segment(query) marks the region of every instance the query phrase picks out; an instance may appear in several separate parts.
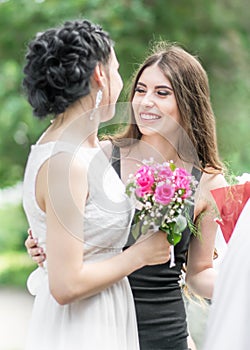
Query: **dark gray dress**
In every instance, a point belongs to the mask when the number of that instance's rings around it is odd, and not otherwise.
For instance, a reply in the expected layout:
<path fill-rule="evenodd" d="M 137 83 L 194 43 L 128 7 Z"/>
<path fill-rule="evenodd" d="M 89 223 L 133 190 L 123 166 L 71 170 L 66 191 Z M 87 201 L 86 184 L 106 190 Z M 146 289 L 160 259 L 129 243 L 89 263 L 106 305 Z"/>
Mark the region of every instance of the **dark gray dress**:
<path fill-rule="evenodd" d="M 144 267 L 136 271 L 129 276 L 129 280 L 134 298 L 136 310 L 140 345 L 140 350 L 188 350 L 187 339 L 188 334 L 187 329 L 186 314 L 180 284 L 180 276 L 183 265 L 186 261 L 186 257 L 191 235 L 189 227 L 183 232 L 181 241 L 175 247 L 175 267 L 169 268 L 169 262 L 165 264 Z M 112 165 L 120 176 L 120 155 L 119 148 L 114 147 L 112 157 Z M 192 175 L 199 181 L 201 176 L 201 172 L 193 167 Z M 130 232 L 129 238 L 125 248 L 134 243 L 134 239 Z M 193 206 L 190 209 L 190 217 L 193 218 Z"/>

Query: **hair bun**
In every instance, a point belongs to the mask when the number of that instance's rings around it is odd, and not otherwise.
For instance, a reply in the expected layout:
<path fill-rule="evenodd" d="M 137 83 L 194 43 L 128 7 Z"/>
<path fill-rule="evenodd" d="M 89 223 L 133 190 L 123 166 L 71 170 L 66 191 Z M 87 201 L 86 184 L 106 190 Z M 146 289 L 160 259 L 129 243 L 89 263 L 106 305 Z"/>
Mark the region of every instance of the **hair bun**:
<path fill-rule="evenodd" d="M 50 114 L 54 115 L 64 112 L 67 107 L 78 99 L 90 93 L 90 78 L 98 61 L 105 64 L 108 60 L 111 50 L 112 43 L 107 33 L 103 31 L 100 26 L 92 24 L 90 21 L 85 20 L 83 21 L 67 21 L 62 27 L 48 30 L 43 33 L 38 33 L 35 39 L 29 44 L 26 59 L 27 62 L 24 68 L 25 77 L 23 81 L 23 85 L 27 93 L 29 101 L 33 108 L 34 115 L 43 118 Z"/>

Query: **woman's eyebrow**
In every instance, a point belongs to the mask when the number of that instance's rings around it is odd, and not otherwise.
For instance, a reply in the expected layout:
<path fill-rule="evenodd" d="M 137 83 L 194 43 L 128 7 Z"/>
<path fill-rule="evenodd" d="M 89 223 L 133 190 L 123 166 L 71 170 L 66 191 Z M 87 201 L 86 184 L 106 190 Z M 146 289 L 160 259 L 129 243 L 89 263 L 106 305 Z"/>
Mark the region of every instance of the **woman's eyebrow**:
<path fill-rule="evenodd" d="M 141 82 L 137 82 L 137 85 L 141 85 L 145 87 L 146 87 L 146 84 L 145 84 Z"/>
<path fill-rule="evenodd" d="M 174 90 L 170 87 L 166 85 L 159 85 L 155 86 L 156 89 L 163 88 L 168 89 L 172 91 Z"/>
<path fill-rule="evenodd" d="M 157 89 L 161 89 L 159 88 L 163 89 L 162 88 L 168 89 L 172 91 L 174 90 L 170 87 L 166 85 L 158 85 L 154 87 Z M 146 84 L 142 83 L 143 82 L 138 82 L 137 85 L 140 85 L 146 88 L 147 87 Z"/>

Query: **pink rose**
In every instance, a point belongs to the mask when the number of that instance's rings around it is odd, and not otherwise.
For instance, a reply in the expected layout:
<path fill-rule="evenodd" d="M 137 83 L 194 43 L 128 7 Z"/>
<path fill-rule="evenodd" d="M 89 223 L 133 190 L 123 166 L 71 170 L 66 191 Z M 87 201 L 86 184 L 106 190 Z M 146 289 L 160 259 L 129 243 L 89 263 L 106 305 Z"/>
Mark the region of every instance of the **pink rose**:
<path fill-rule="evenodd" d="M 162 166 L 159 171 L 158 173 L 159 181 L 164 181 L 168 179 L 171 179 L 173 175 L 173 174 L 172 170 L 168 167 L 164 166 L 164 167 Z"/>
<path fill-rule="evenodd" d="M 185 198 L 191 195 L 190 184 L 191 178 L 190 173 L 189 173 L 183 168 L 177 168 L 174 172 L 174 176 L 176 188 L 177 190 L 182 189 L 186 191 L 182 197 Z"/>
<path fill-rule="evenodd" d="M 157 186 L 155 190 L 155 200 L 156 202 L 161 204 L 166 205 L 170 203 L 174 195 L 175 191 L 171 184 L 164 183 L 164 184 Z"/>
<path fill-rule="evenodd" d="M 146 194 L 151 194 L 153 193 L 152 186 L 153 185 L 155 180 L 154 177 L 154 169 L 148 166 L 142 166 L 138 171 L 136 174 L 136 180 L 138 187 L 135 192 L 138 197 L 142 197 Z"/>

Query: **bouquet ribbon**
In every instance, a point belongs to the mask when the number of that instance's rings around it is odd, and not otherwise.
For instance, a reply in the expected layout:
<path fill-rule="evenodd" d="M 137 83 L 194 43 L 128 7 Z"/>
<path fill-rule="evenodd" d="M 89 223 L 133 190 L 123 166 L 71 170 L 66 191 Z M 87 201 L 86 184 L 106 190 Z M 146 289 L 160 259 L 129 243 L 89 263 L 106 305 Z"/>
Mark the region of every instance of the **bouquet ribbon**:
<path fill-rule="evenodd" d="M 227 244 L 228 243 L 233 233 L 235 226 L 240 215 L 246 203 L 250 196 L 250 181 L 243 184 L 238 184 L 224 187 L 213 190 L 211 192 L 215 201 L 220 214 L 220 218 L 215 221 L 220 225 L 222 233 Z"/>

